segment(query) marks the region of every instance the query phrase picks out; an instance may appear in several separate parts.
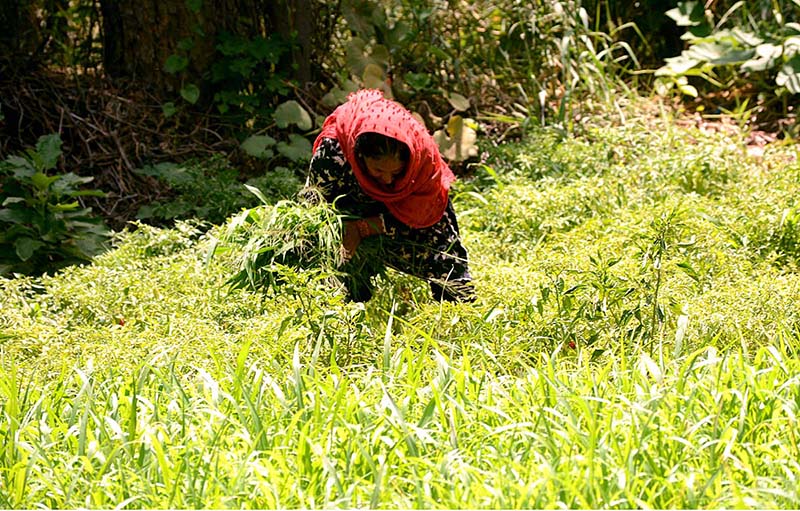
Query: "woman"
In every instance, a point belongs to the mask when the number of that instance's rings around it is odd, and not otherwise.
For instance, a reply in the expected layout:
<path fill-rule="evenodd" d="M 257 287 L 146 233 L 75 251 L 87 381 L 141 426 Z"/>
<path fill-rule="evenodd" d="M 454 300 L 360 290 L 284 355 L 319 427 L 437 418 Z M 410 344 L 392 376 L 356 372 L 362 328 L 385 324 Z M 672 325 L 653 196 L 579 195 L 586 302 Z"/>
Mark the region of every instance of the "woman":
<path fill-rule="evenodd" d="M 313 200 L 315 188 L 325 200 L 335 204 L 337 209 L 358 219 L 344 223 L 343 248 L 346 259 L 352 258 L 364 238 L 379 236 L 386 256 L 383 263 L 399 271 L 425 279 L 429 283 L 435 298 L 451 301 L 474 301 L 474 291 L 468 267 L 467 253 L 461 242 L 455 214 L 448 196 L 449 188 L 455 177 L 440 155 L 437 145 L 423 125 L 398 103 L 384 98 L 379 90 L 363 90 L 353 94 L 326 119 L 313 147 L 313 154 L 305 190 L 300 195 L 309 200 Z M 349 298 L 356 301 L 368 301 L 372 294 L 370 284 L 353 284 L 359 279 L 347 279 Z"/>

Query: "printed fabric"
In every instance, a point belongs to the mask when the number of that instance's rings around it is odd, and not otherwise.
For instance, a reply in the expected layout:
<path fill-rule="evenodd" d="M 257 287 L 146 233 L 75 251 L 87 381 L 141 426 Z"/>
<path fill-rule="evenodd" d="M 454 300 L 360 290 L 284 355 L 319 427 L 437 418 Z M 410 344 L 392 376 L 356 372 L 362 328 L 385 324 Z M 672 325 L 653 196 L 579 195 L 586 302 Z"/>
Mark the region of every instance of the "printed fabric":
<path fill-rule="evenodd" d="M 311 162 L 305 189 L 300 194 L 301 199 L 312 201 L 321 195 L 327 202 L 334 203 L 338 210 L 358 218 L 381 216 L 387 233 L 381 237 L 387 255 L 384 264 L 398 271 L 424 279 L 428 282 L 435 298 L 453 301 L 470 301 L 475 298 L 468 266 L 468 254 L 461 241 L 455 213 L 449 199 L 445 204 L 445 208 L 439 220 L 432 225 L 421 229 L 412 228 L 397 219 L 383 203 L 369 196 L 361 188 L 337 139 L 323 138 L 318 140 Z M 367 301 L 371 295 L 371 289 L 348 289 L 352 298 L 358 301 Z"/>

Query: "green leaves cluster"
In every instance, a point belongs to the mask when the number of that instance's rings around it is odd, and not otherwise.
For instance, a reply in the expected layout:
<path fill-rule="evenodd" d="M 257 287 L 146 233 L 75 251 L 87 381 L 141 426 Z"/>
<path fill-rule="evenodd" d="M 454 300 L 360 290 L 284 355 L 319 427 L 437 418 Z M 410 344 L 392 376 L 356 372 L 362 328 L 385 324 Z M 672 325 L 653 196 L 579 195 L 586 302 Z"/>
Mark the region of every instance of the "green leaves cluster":
<path fill-rule="evenodd" d="M 280 287 L 297 292 L 303 292 L 313 281 L 325 281 L 334 285 L 337 278 L 353 279 L 353 285 L 363 285 L 373 276 L 383 272 L 380 243 L 371 243 L 375 238 L 364 240 L 352 260 L 345 262 L 342 252 L 342 228 L 345 217 L 323 200 L 315 198 L 313 189 L 303 192 L 312 202 L 299 202 L 292 200 L 282 200 L 272 205 L 258 189 L 248 186 L 249 190 L 260 198 L 264 205 L 242 211 L 230 220 L 219 244 L 213 247 L 212 253 L 232 252 L 236 254 L 236 272 L 227 283 L 233 288 L 246 288 L 259 291 L 266 291 Z"/>
<path fill-rule="evenodd" d="M 240 246 L 236 272 L 228 283 L 234 288 L 248 288 L 265 291 L 285 283 L 294 270 L 301 270 L 307 275 L 330 276 L 343 264 L 341 249 L 341 219 L 334 209 L 323 202 L 316 206 L 298 203 L 290 200 L 281 201 L 273 206 L 267 205 L 267 198 L 256 189 L 251 188 L 252 192 L 261 198 L 264 205 L 242 211 L 230 221 L 223 237 L 223 245 L 216 246 L 214 250 L 226 251 L 225 244 L 233 243 Z M 293 271 L 281 271 L 286 267 Z"/>
<path fill-rule="evenodd" d="M 216 224 L 222 223 L 231 215 L 246 207 L 253 206 L 253 197 L 244 189 L 240 180 L 238 170 L 232 167 L 221 156 L 203 161 L 192 161 L 179 164 L 170 162 L 165 162 L 146 166 L 136 170 L 137 174 L 154 177 L 168 185 L 171 198 L 154 201 L 141 207 L 136 217 L 143 220 L 171 221 L 177 219 L 197 218 Z M 302 184 L 298 176 L 292 171 L 284 167 L 278 167 L 267 172 L 262 176 L 247 182 L 276 200 L 293 196 Z"/>
<path fill-rule="evenodd" d="M 78 198 L 87 196 L 102 197 L 104 193 L 97 190 L 83 190 L 80 186 L 92 181 L 93 177 L 81 177 L 72 173 L 51 175 L 61 154 L 61 138 L 56 134 L 41 137 L 34 149 L 29 149 L 24 156 L 10 156 L 0 164 L 0 275 L 13 272 L 29 274 L 40 274 L 72 264 L 87 261 L 104 250 L 109 232 L 101 220 L 91 214 L 91 208 L 83 207 Z"/>
<path fill-rule="evenodd" d="M 247 38 L 223 31 L 218 37 L 216 47 L 218 53 L 204 79 L 207 80 L 209 89 L 213 92 L 213 103 L 221 114 L 243 121 L 255 117 L 268 118 L 274 110 L 273 99 L 276 95 L 287 95 L 287 72 L 278 65 L 281 59 L 289 50 L 289 44 L 276 35 Z M 194 46 L 194 42 L 190 37 L 178 43 L 178 52 L 170 56 L 165 62 L 164 69 L 167 73 L 178 75 L 186 71 L 190 64 L 190 53 Z M 201 98 L 201 87 L 194 83 L 186 83 L 180 90 L 181 97 L 190 104 L 196 104 Z M 168 116 L 173 114 L 178 110 L 174 103 L 166 103 L 163 112 Z"/>
<path fill-rule="evenodd" d="M 294 163 L 309 160 L 311 156 L 312 146 L 308 138 L 296 133 L 288 133 L 287 140 L 279 141 L 269 135 L 261 134 L 251 135 L 242 142 L 241 149 L 250 156 L 266 160 L 271 160 L 277 156 L 282 156 Z M 277 106 L 273 115 L 276 126 L 284 131 L 294 125 L 302 131 L 309 131 L 313 126 L 313 122 L 309 114 L 297 101 L 289 100 Z"/>
<path fill-rule="evenodd" d="M 747 24 L 748 13 L 744 13 L 740 22 L 730 21 L 731 28 L 722 28 L 722 24 L 731 19 L 737 9 L 746 10 L 744 2 L 737 3 L 715 26 L 711 13 L 705 10 L 702 2 L 693 0 L 679 3 L 677 7 L 666 13 L 681 27 L 687 30 L 683 37 L 690 45 L 679 56 L 666 59 L 666 64 L 656 71 L 661 92 L 674 87 L 682 93 L 694 97 L 698 96 L 698 89 L 688 81 L 688 77 L 699 77 L 719 87 L 724 87 L 733 83 L 749 81 L 758 83 L 761 90 L 774 90 L 776 95 L 791 94 L 800 94 L 800 23 L 793 21 L 800 12 L 800 3 L 794 0 L 781 11 L 780 4 L 785 2 L 777 2 L 769 8 L 774 17 L 772 26 L 761 27 Z M 726 70 L 733 75 L 725 77 Z"/>

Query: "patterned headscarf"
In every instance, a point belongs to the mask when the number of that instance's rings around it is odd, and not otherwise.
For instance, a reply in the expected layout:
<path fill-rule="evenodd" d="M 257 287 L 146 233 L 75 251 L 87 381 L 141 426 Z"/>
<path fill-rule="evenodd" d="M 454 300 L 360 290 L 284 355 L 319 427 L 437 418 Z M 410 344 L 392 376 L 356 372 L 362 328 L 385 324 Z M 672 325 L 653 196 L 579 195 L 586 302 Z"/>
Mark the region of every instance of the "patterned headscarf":
<path fill-rule="evenodd" d="M 440 220 L 447 205 L 449 187 L 456 178 L 441 156 L 435 141 L 423 125 L 398 103 L 384 98 L 380 90 L 361 90 L 348 96 L 348 100 L 327 117 L 313 147 L 315 151 L 323 138 L 334 138 L 338 140 L 360 186 L 367 195 L 385 204 L 389 211 L 400 221 L 413 228 L 429 227 Z M 383 190 L 377 185 L 362 167 L 355 152 L 355 144 L 358 136 L 369 131 L 397 139 L 407 145 L 410 150 L 410 156 L 406 171 L 396 182 L 392 191 Z"/>

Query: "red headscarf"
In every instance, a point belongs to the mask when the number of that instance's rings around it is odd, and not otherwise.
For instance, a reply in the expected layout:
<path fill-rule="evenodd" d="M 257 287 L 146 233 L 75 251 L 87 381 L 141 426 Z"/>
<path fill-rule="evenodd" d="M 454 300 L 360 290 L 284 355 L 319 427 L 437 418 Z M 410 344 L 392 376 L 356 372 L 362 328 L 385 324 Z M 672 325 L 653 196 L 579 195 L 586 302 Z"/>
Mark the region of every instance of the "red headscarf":
<path fill-rule="evenodd" d="M 435 141 L 423 125 L 398 103 L 384 98 L 380 90 L 361 90 L 348 96 L 348 100 L 327 117 L 313 147 L 315 152 L 323 137 L 337 139 L 363 191 L 372 198 L 384 203 L 390 212 L 400 221 L 413 228 L 429 227 L 440 220 L 447 205 L 449 186 L 456 178 L 441 156 Z M 380 188 L 361 166 L 355 153 L 355 144 L 358 136 L 369 131 L 396 139 L 406 144 L 410 150 L 410 157 L 406 171 L 395 184 L 394 190 L 389 192 Z"/>

